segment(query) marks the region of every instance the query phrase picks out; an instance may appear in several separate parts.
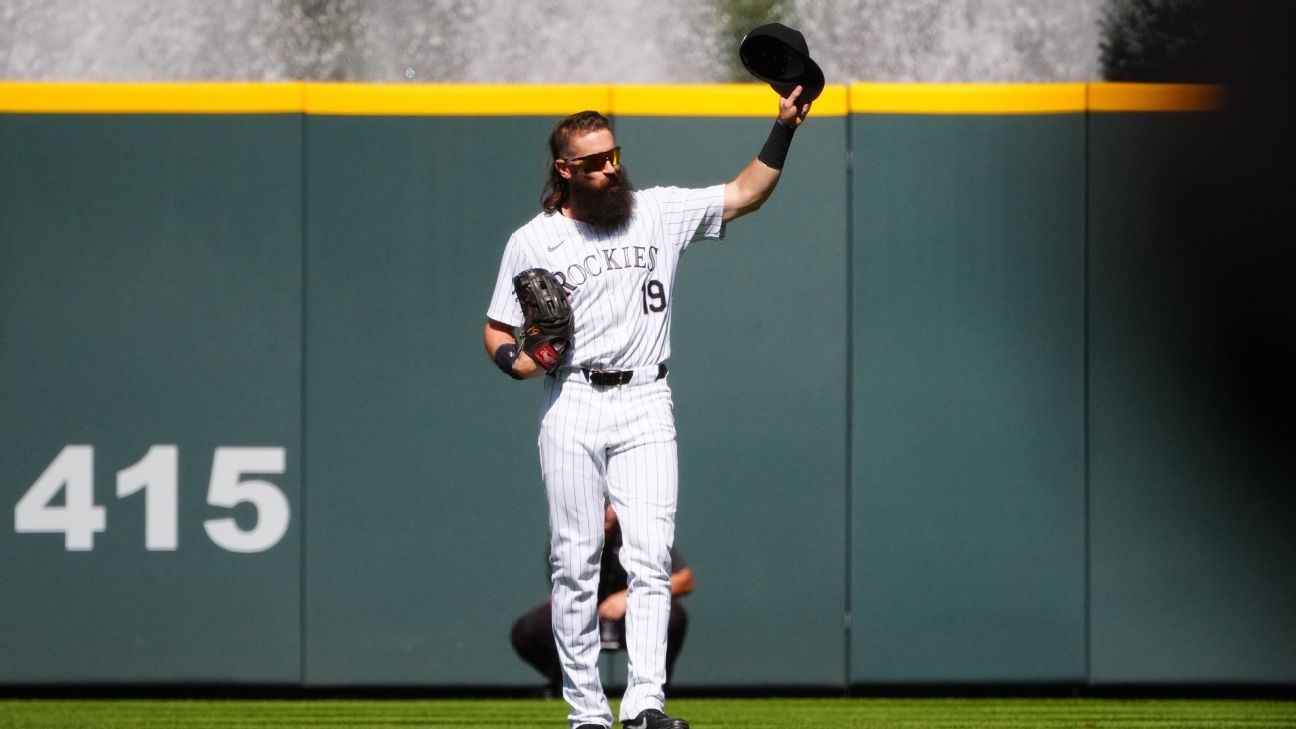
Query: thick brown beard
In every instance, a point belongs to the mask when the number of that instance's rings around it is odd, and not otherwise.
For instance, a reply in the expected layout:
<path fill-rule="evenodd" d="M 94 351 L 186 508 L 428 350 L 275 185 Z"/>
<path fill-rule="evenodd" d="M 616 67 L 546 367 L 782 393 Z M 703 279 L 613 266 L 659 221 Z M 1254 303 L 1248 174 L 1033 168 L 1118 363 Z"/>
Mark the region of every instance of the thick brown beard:
<path fill-rule="evenodd" d="M 613 182 L 608 187 L 601 189 L 592 188 L 573 181 L 569 189 L 573 207 L 579 212 L 581 220 L 597 227 L 610 228 L 620 227 L 628 221 L 633 212 L 634 200 L 632 195 L 634 188 L 624 167 L 620 167 Z"/>

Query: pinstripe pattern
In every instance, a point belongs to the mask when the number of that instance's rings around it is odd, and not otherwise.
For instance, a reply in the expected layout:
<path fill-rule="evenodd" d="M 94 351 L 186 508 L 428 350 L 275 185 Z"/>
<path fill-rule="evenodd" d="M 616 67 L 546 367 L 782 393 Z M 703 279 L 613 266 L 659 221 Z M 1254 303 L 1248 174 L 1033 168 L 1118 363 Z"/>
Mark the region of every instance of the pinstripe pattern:
<path fill-rule="evenodd" d="M 661 187 L 635 192 L 635 211 L 627 225 L 610 232 L 557 214 L 539 214 L 509 238 L 487 315 L 492 319 L 517 328 L 523 319 L 510 282 L 514 275 L 534 266 L 548 269 L 561 279 L 572 303 L 576 323 L 569 363 L 619 369 L 656 364 L 670 359 L 670 299 L 680 256 L 694 239 L 722 237 L 723 184 L 701 190 Z M 664 311 L 644 315 L 644 287 L 654 280 L 662 285 Z"/>
<path fill-rule="evenodd" d="M 632 719 L 645 709 L 663 709 L 671 565 L 678 487 L 678 466 L 671 394 L 667 381 L 637 375 L 630 383 L 617 387 L 597 387 L 567 370 L 562 377 L 545 377 L 538 446 L 549 508 L 554 632 L 563 669 L 564 697 L 571 706 L 570 724 L 611 725 L 612 715 L 596 669 L 599 649 L 597 590 L 604 536 L 603 521 L 605 498 L 616 508 L 624 539 L 620 557 L 630 583 L 626 619 L 627 689 L 620 708 L 621 720 Z M 656 188 L 635 193 L 635 211 L 627 225 L 609 232 L 557 215 L 539 215 L 516 232 L 506 246 L 488 317 L 516 327 L 523 322 L 510 279 L 528 267 L 546 267 L 562 279 L 573 306 L 575 333 L 567 364 L 615 369 L 651 368 L 670 356 L 670 301 L 679 257 L 694 239 L 723 236 L 723 185 L 704 189 Z"/>

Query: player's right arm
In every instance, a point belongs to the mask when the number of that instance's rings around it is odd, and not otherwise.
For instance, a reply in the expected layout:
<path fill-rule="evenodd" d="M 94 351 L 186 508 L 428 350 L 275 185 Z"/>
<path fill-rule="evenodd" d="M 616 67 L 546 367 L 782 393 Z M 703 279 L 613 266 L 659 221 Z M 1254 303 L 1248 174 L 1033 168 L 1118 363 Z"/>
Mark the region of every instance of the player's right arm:
<path fill-rule="evenodd" d="M 486 353 L 500 369 L 515 379 L 524 379 L 546 372 L 531 357 L 518 348 L 513 326 L 506 321 L 516 319 L 520 324 L 521 314 L 514 289 L 513 277 L 518 273 L 532 266 L 519 248 L 516 236 L 511 236 L 505 247 L 487 315 L 483 336 Z"/>
<path fill-rule="evenodd" d="M 484 330 L 484 344 L 488 356 L 498 364 L 497 354 L 502 346 L 511 346 L 516 349 L 517 343 L 511 326 L 488 318 Z M 523 351 L 517 350 L 517 355 L 512 367 L 512 373 L 519 379 L 524 379 L 545 373 L 544 369 L 539 366 L 532 358 Z"/>

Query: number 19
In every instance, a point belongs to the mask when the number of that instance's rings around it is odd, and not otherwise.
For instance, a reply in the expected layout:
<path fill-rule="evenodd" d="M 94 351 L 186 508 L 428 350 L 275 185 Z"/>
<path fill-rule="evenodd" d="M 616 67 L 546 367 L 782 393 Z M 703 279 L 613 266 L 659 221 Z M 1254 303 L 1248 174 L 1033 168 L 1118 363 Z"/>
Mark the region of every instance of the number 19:
<path fill-rule="evenodd" d="M 643 313 L 647 314 L 651 312 L 656 313 L 664 311 L 667 305 L 664 286 L 659 280 L 648 280 L 641 289 L 643 308 Z"/>

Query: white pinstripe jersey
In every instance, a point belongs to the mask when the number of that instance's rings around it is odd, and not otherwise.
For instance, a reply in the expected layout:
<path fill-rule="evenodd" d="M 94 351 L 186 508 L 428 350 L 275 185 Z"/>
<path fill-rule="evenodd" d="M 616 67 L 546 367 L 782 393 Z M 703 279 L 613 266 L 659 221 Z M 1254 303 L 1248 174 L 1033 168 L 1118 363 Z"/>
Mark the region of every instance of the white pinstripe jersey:
<path fill-rule="evenodd" d="M 536 267 L 548 269 L 562 282 L 572 304 L 575 325 L 572 346 L 565 364 L 620 369 L 650 366 L 666 361 L 670 355 L 670 326 L 675 276 L 680 256 L 694 239 L 723 237 L 724 184 L 702 189 L 659 187 L 634 192 L 634 209 L 629 222 L 614 230 L 600 229 L 558 214 L 540 214 L 516 231 L 507 242 L 487 317 L 517 328 L 523 320 L 511 279 L 523 270 Z"/>

